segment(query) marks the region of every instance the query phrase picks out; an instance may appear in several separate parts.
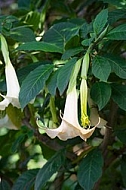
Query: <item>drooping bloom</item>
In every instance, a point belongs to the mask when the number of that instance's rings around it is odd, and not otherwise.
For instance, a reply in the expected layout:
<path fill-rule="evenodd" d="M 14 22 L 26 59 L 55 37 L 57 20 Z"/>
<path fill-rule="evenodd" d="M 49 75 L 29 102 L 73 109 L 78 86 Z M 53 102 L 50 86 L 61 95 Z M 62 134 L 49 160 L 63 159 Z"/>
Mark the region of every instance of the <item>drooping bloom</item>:
<path fill-rule="evenodd" d="M 91 136 L 95 129 L 95 127 L 91 129 L 86 129 L 81 127 L 78 121 L 78 97 L 76 87 L 73 87 L 72 91 L 67 94 L 65 105 L 64 112 L 61 124 L 58 128 L 54 129 L 45 128 L 45 130 L 48 136 L 52 137 L 50 138 L 55 138 L 57 136 L 59 139 L 64 140 L 70 139 L 75 137 L 79 136 L 84 140 L 85 140 Z"/>
<path fill-rule="evenodd" d="M 65 104 L 64 113 L 62 119 L 62 121 L 59 127 L 55 129 L 51 129 L 47 128 L 43 129 L 46 131 L 47 135 L 51 137 L 51 138 L 55 138 L 57 136 L 59 139 L 64 140 L 70 139 L 75 137 L 79 136 L 84 140 L 85 140 L 91 136 L 95 129 L 95 127 L 90 129 L 91 128 L 86 129 L 83 127 L 86 127 L 89 123 L 87 117 L 87 115 L 85 115 L 86 117 L 86 121 L 85 126 L 81 127 L 78 120 L 78 95 L 76 87 L 76 79 L 80 68 L 81 60 L 79 60 L 76 64 L 70 79 L 69 86 L 67 91 L 67 95 Z M 86 110 L 87 101 L 86 100 L 83 102 L 84 110 Z"/>
<path fill-rule="evenodd" d="M 9 56 L 8 48 L 5 38 L 1 35 L 0 34 L 1 42 L 1 48 L 4 59 L 5 65 L 5 72 L 6 80 L 7 92 L 6 96 L 0 94 L 4 99 L 4 100 L 0 102 L 0 110 L 5 110 L 6 107 L 11 103 L 12 105 L 18 107 L 16 108 L 20 108 L 19 99 L 18 100 L 20 88 L 16 73 L 14 68 L 12 64 L 11 63 Z"/>

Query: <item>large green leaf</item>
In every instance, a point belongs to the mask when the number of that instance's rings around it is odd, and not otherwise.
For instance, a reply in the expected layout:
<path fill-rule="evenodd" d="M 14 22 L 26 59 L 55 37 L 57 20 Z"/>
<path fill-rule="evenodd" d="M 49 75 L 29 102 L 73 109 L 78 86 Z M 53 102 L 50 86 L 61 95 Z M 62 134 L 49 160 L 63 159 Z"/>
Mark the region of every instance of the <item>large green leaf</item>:
<path fill-rule="evenodd" d="M 111 67 L 112 72 L 113 72 L 118 76 L 121 78 L 126 79 L 126 61 L 120 57 L 113 55 L 107 55 L 107 57 L 105 58 L 109 63 Z"/>
<path fill-rule="evenodd" d="M 46 42 L 53 44 L 54 44 L 64 51 L 65 50 L 65 46 L 68 41 L 75 36 L 79 34 L 79 26 L 78 26 L 75 24 L 68 22 L 63 22 L 55 24 L 44 34 L 43 39 L 43 41 Z"/>
<path fill-rule="evenodd" d="M 21 175 L 19 177 L 12 188 L 12 190 L 27 190 L 25 189 L 30 190 L 33 188 L 33 187 L 35 180 L 37 174 L 39 169 L 30 169 L 32 170 L 28 170 Z"/>
<path fill-rule="evenodd" d="M 83 51 L 84 50 L 83 47 L 79 46 L 81 47 L 77 47 L 70 49 L 66 50 L 63 54 L 61 58 L 61 59 L 65 60 L 68 59 L 73 56 Z"/>
<path fill-rule="evenodd" d="M 61 67 L 58 73 L 57 80 L 57 86 L 60 92 L 60 94 L 62 94 L 67 86 L 67 85 L 69 81 L 70 76 L 73 68 L 77 60 L 78 59 L 74 58 L 65 63 L 65 65 Z"/>
<path fill-rule="evenodd" d="M 115 40 L 126 40 L 126 24 L 121 24 L 123 25 L 120 25 L 116 27 L 109 32 L 106 37 L 108 38 L 106 39 Z"/>
<path fill-rule="evenodd" d="M 126 127 L 120 127 L 114 131 L 115 134 L 122 143 L 126 144 Z"/>
<path fill-rule="evenodd" d="M 108 16 L 108 11 L 109 10 L 105 9 L 101 11 L 96 17 L 93 23 L 93 28 L 96 36 L 103 30 L 107 22 Z"/>
<path fill-rule="evenodd" d="M 49 159 L 47 163 L 40 169 L 37 175 L 35 183 L 35 190 L 39 190 L 43 188 L 46 183 L 54 173 L 56 173 L 60 168 L 60 167 L 64 165 L 65 159 L 65 154 L 64 150 L 60 150 L 62 151 L 58 151 L 53 157 Z"/>
<path fill-rule="evenodd" d="M 117 103 L 120 108 L 126 111 L 126 85 L 117 84 L 113 84 L 111 85 L 112 89 L 112 99 Z"/>
<path fill-rule="evenodd" d="M 95 56 L 94 60 L 93 58 L 92 67 L 92 72 L 94 75 L 94 76 L 98 78 L 102 81 L 107 81 L 107 80 L 109 76 L 111 71 L 111 67 L 107 59 L 103 57 L 99 56 Z"/>
<path fill-rule="evenodd" d="M 35 98 L 38 93 L 42 90 L 44 86 L 46 81 L 51 73 L 53 69 L 53 65 L 47 64 L 46 65 L 42 65 L 38 67 L 29 73 L 29 74 L 25 79 L 22 84 L 19 96 L 20 103 L 22 108 L 24 108 L 31 100 Z"/>
<path fill-rule="evenodd" d="M 123 155 L 121 159 L 121 172 L 124 185 L 126 188 L 126 155 Z"/>
<path fill-rule="evenodd" d="M 18 80 L 19 78 L 19 83 L 21 84 L 25 78 L 26 78 L 29 73 L 38 67 L 38 66 L 47 64 L 51 64 L 51 62 L 49 61 L 43 60 L 45 61 L 38 62 L 30 63 L 24 67 L 19 69 L 17 72 Z"/>
<path fill-rule="evenodd" d="M 91 92 L 91 97 L 98 106 L 100 111 L 106 104 L 107 104 L 110 98 L 111 94 L 111 88 L 109 84 L 104 82 L 99 82 L 95 83 L 92 87 L 91 90 L 90 94 Z"/>
<path fill-rule="evenodd" d="M 11 190 L 10 184 L 5 180 L 3 179 L 1 179 L 0 184 L 0 190 Z"/>
<path fill-rule="evenodd" d="M 117 20 L 126 18 L 126 12 L 124 8 L 124 10 L 122 9 L 115 9 L 111 11 L 107 14 L 109 15 L 108 20 L 109 24 L 112 24 L 117 21 Z"/>
<path fill-rule="evenodd" d="M 34 41 L 36 42 L 28 42 L 19 46 L 17 49 L 18 50 L 24 50 L 33 51 L 37 50 L 47 52 L 53 52 L 62 53 L 62 48 L 59 47 L 55 44 L 54 44 L 47 42 L 40 42 Z"/>
<path fill-rule="evenodd" d="M 18 27 L 20 28 L 13 28 L 13 31 L 12 29 L 10 34 L 11 38 L 12 38 L 17 41 L 22 42 L 28 42 L 35 41 L 35 36 L 33 32 L 30 28 L 22 27 Z"/>
<path fill-rule="evenodd" d="M 85 190 L 92 190 L 93 187 L 95 183 L 100 178 L 102 174 L 103 160 L 103 158 L 101 152 L 97 149 L 92 150 L 86 157 L 84 157 L 79 166 L 78 175 L 77 174 L 79 183 Z"/>
<path fill-rule="evenodd" d="M 57 84 L 57 78 L 59 71 L 59 69 L 57 70 L 53 73 L 51 74 L 48 81 L 47 80 L 47 84 L 46 84 L 50 94 L 54 96 L 56 92 Z"/>

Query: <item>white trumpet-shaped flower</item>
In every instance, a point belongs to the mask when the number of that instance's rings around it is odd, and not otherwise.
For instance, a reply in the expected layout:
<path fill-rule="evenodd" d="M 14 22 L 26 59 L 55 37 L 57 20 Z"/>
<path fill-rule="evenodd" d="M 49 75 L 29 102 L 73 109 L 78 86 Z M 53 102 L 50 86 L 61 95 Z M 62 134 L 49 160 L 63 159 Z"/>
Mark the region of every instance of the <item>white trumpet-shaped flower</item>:
<path fill-rule="evenodd" d="M 66 100 L 65 106 L 64 113 L 61 124 L 58 128 L 54 129 L 45 128 L 45 130 L 48 136 L 52 137 L 50 138 L 55 138 L 57 136 L 59 139 L 64 140 L 70 139 L 75 137 L 79 136 L 84 140 L 85 140 L 91 136 L 95 129 L 95 127 L 91 129 L 86 129 L 81 127 L 78 121 L 78 97 L 76 87 L 74 87 L 71 92 L 68 93 Z"/>
<path fill-rule="evenodd" d="M 9 54 L 7 44 L 5 38 L 1 35 L 0 34 L 1 42 L 1 48 L 5 63 L 5 72 L 6 80 L 7 92 L 6 96 L 5 96 L 1 94 L 0 94 L 4 99 L 4 100 L 0 102 L 0 110 L 5 110 L 6 107 L 11 103 L 12 105 L 18 107 L 16 108 L 20 108 L 19 98 L 18 100 L 20 88 L 16 73 L 14 68 L 12 64 L 11 63 L 9 56 Z"/>
<path fill-rule="evenodd" d="M 74 70 L 71 76 L 68 89 L 67 91 L 67 95 L 65 105 L 63 117 L 61 117 L 62 119 L 62 121 L 59 127 L 55 129 L 45 128 L 44 129 L 49 137 L 53 138 L 57 137 L 62 140 L 65 141 L 65 140 L 73 138 L 79 136 L 84 140 L 86 141 L 86 139 L 90 137 L 94 131 L 97 125 L 97 124 L 93 127 L 91 129 L 90 124 L 90 122 L 87 115 L 87 85 L 85 77 L 82 78 L 80 90 L 81 108 L 81 120 L 83 127 L 79 124 L 78 117 L 78 95 L 76 87 L 76 82 L 77 76 L 80 68 L 81 62 L 81 58 L 76 64 L 74 68 Z M 84 71 L 84 76 L 85 74 L 88 71 Z M 88 125 L 88 129 L 87 127 Z"/>

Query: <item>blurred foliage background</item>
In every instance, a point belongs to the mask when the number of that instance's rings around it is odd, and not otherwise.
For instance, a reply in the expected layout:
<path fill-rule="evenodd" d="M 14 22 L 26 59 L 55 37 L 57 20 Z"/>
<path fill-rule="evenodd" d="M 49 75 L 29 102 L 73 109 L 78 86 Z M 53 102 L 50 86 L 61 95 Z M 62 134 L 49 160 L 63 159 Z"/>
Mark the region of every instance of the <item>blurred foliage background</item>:
<path fill-rule="evenodd" d="M 25 0 L 0 0 L 0 33 L 6 38 L 9 49 L 10 57 L 17 74 L 21 88 L 19 98 L 21 105 L 21 109 L 14 107 L 10 104 L 4 111 L 0 110 L 0 190 L 25 190 L 23 189 L 32 190 L 32 189 L 39 190 L 96 190 L 122 190 L 126 189 L 126 86 L 126 0 Z M 106 125 L 96 129 L 92 136 L 85 142 L 79 137 L 74 138 L 66 141 L 62 141 L 57 138 L 53 139 L 47 136 L 43 128 L 39 128 L 36 122 L 38 117 L 43 126 L 54 127 L 59 126 L 61 122 L 60 113 L 60 109 L 63 113 L 68 84 L 72 70 L 77 60 L 83 56 L 91 44 L 90 67 L 88 73 L 88 85 L 91 97 L 95 103 L 99 114 L 107 123 Z M 6 95 L 6 86 L 4 64 L 0 64 L 0 92 Z M 78 76 L 77 83 L 77 87 L 81 84 Z M 0 60 L 3 62 L 2 54 L 0 51 Z M 101 12 L 106 9 L 109 12 Z M 5 115 L 9 116 L 5 121 Z"/>

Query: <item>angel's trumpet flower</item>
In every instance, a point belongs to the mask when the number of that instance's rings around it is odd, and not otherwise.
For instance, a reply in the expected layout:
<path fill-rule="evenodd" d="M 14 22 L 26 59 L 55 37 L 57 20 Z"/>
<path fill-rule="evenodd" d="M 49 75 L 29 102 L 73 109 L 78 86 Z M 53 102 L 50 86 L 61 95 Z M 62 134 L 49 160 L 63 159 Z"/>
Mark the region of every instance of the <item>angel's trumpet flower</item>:
<path fill-rule="evenodd" d="M 18 108 L 20 108 L 19 98 L 18 100 L 20 88 L 17 76 L 14 68 L 12 64 L 11 63 L 9 56 L 8 48 L 5 38 L 1 35 L 0 34 L 1 44 L 1 48 L 4 59 L 5 65 L 5 74 L 6 78 L 7 92 L 6 96 L 5 96 L 1 94 L 0 94 L 4 99 L 4 100 L 0 102 L 0 110 L 5 110 L 5 109 L 10 103 L 14 106 Z"/>

